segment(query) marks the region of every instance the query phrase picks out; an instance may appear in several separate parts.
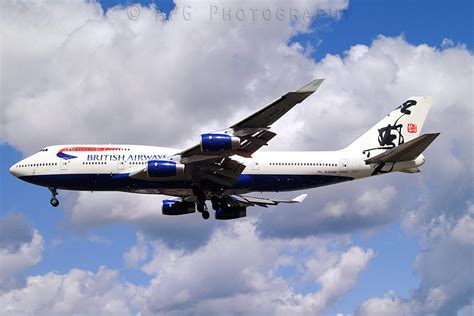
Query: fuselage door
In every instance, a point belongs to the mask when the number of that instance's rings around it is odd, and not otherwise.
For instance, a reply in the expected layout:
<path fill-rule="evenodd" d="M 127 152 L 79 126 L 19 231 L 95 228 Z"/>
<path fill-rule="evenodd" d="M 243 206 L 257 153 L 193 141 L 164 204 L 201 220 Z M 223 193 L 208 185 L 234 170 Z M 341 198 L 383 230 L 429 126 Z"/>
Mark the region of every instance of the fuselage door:
<path fill-rule="evenodd" d="M 257 161 L 253 161 L 252 164 L 252 170 L 259 170 L 259 162 Z"/>
<path fill-rule="evenodd" d="M 348 160 L 346 159 L 341 159 L 340 162 L 340 172 L 343 173 L 347 173 L 348 171 Z"/>
<path fill-rule="evenodd" d="M 60 170 L 67 170 L 68 168 L 68 162 L 69 164 L 68 160 L 64 159 L 60 159 L 59 163 L 60 167 Z"/>
<path fill-rule="evenodd" d="M 120 160 L 118 162 L 118 170 L 124 170 L 125 164 L 125 162 Z"/>

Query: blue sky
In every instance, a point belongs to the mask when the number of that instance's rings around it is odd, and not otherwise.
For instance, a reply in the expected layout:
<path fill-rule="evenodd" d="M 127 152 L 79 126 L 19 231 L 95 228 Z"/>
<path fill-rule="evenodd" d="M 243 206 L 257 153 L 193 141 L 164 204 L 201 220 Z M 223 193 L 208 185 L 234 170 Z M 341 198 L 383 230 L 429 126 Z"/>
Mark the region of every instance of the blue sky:
<path fill-rule="evenodd" d="M 81 207 L 88 204 L 86 195 L 79 201 L 76 193 L 61 192 L 61 206 L 54 209 L 49 206 L 50 193 L 47 189 L 31 185 L 12 177 L 8 171 L 9 167 L 27 154 L 50 144 L 48 140 L 60 140 L 61 129 L 50 125 L 42 135 L 49 135 L 44 141 L 34 138 L 38 126 L 19 125 L 15 127 L 24 131 L 31 130 L 31 135 L 23 134 L 22 138 L 11 136 L 12 124 L 26 123 L 21 120 L 9 122 L 1 118 L 2 127 L 0 151 L 1 219 L 16 213 L 43 237 L 44 247 L 41 260 L 13 276 L 22 280 L 34 275 L 45 275 L 52 271 L 65 276 L 72 268 L 96 272 L 102 266 L 119 271 L 119 281 L 147 287 L 155 275 L 146 273 L 145 262 L 153 258 L 152 252 L 174 247 L 164 232 L 156 232 L 141 220 L 104 220 L 104 224 L 93 224 L 76 217 Z M 393 216 L 368 228 L 348 228 L 343 233 L 331 232 L 310 234 L 308 238 L 329 238 L 324 243 L 327 251 L 340 254 L 348 250 L 347 242 L 364 250 L 372 249 L 374 254 L 367 267 L 360 272 L 355 283 L 320 312 L 324 315 L 347 314 L 354 313 L 363 302 L 376 297 L 381 298 L 388 293 L 395 293 L 393 299 L 400 298 L 404 303 L 423 295 L 425 280 L 429 283 L 427 275 L 415 267 L 417 260 L 424 262 L 423 252 L 429 245 L 429 238 L 421 231 L 406 229 L 410 210 L 423 209 L 426 200 L 430 209 L 436 209 L 436 192 L 449 192 L 448 188 L 430 188 L 430 181 L 436 179 L 436 175 L 418 180 L 412 180 L 419 175 L 397 175 L 366 183 L 369 188 L 392 185 L 397 189 L 397 199 L 403 199 L 402 194 L 409 195 L 401 210 L 391 204 Z M 339 20 L 328 18 L 312 21 L 308 32 L 289 37 L 287 44 L 301 43 L 310 62 L 319 63 L 329 54 L 343 56 L 354 45 L 365 45 L 370 48 L 380 35 L 390 39 L 402 36 L 405 47 L 415 47 L 425 44 L 439 51 L 458 48 L 468 54 L 472 61 L 474 5 L 473 1 L 350 1 L 348 8 L 344 9 Z M 193 219 L 189 225 L 163 220 L 160 225 L 169 225 L 169 230 L 192 230 L 201 246 L 217 230 L 231 229 L 231 224 L 201 224 Z M 455 223 L 462 223 L 462 219 L 470 213 L 461 206 L 455 211 L 443 209 L 424 213 L 420 226 L 428 227 L 433 220 L 451 220 Z M 356 197 L 364 181 L 343 189 L 341 197 L 334 194 L 340 187 L 310 190 L 312 198 L 309 202 L 317 205 L 318 196 L 331 195 L 350 203 L 350 199 Z M 137 244 L 137 234 L 144 234 L 149 255 L 141 260 L 143 266 L 127 266 L 124 262 L 124 254 Z M 302 275 L 293 268 L 281 269 L 279 273 L 300 292 L 307 294 L 318 290 L 321 285 L 316 282 L 301 281 L 294 275 Z M 469 287 L 459 292 L 459 298 L 453 298 L 451 305 L 432 311 L 441 315 L 462 308 L 468 300 L 473 301 L 473 288 Z M 464 205 L 472 198 L 472 174 L 468 170 L 460 181 L 459 195 L 462 199 L 453 203 Z M 165 145 L 178 146 L 193 140 L 198 133 L 199 127 L 194 126 L 182 133 L 176 141 L 167 137 Z M 115 139 L 113 135 L 87 137 L 88 133 L 65 137 L 76 142 L 91 143 Z M 98 1 L 105 12 L 119 4 L 122 8 L 138 3 L 147 8 L 149 1 Z M 136 131 L 137 126 L 132 124 L 125 127 L 130 130 L 124 143 L 144 143 L 140 135 L 149 131 Z M 79 120 L 99 121 L 105 119 L 94 111 L 85 113 L 77 111 Z M 184 238 L 180 245 L 186 254 L 196 251 L 195 243 Z M 153 1 L 159 9 L 167 13 L 175 6 L 171 1 Z M 10 72 L 2 75 L 2 91 L 17 79 Z M 6 114 L 20 108 L 13 96 L 6 100 L 14 105 L 1 109 Z M 462 164 L 464 159 L 473 155 L 454 152 L 452 163 Z M 312 254 L 295 254 L 295 260 L 308 260 Z M 426 166 L 426 173 L 437 173 L 435 164 Z M 411 182 L 409 193 L 396 184 Z M 265 219 L 258 210 L 252 218 L 258 222 Z M 125 68 L 128 59 L 113 55 L 110 60 L 120 59 Z M 224 59 L 216 62 L 225 73 L 227 65 Z M 73 47 L 61 54 L 82 54 Z M 426 124 L 436 128 L 439 120 L 434 118 Z M 278 208 L 270 214 L 287 212 L 291 209 Z M 277 97 L 266 90 L 266 95 L 256 99 Z M 248 105 L 251 110 L 264 105 L 258 103 Z M 472 119 L 472 109 L 465 112 L 468 120 Z M 101 202 L 101 197 L 93 194 L 91 200 Z M 216 42 L 226 37 L 216 32 Z M 42 50 L 41 45 L 33 45 L 31 50 Z M 32 89 L 38 95 L 42 94 L 41 87 Z M 57 63 L 61 64 L 61 55 L 54 55 Z M 264 224 L 256 226 L 264 234 Z M 280 145 L 288 144 L 283 136 Z M 310 245 L 305 251 L 319 247 Z M 199 52 L 196 58 L 202 58 L 204 53 Z M 188 217 L 181 217 L 180 221 L 188 221 Z M 30 136 L 34 143 L 24 140 Z M 195 68 L 186 63 L 182 67 Z M 140 75 L 140 67 L 133 69 Z M 137 85 L 145 84 L 138 78 Z M 174 40 L 168 37 L 156 40 Z M 63 88 L 57 85 L 51 91 Z M 117 47 L 127 46 L 126 41 Z M 129 83 L 130 91 L 136 88 Z M 87 79 L 92 81 L 97 78 L 92 76 Z M 300 210 L 296 208 L 290 211 L 296 213 Z M 113 211 L 104 207 L 103 212 Z M 316 69 L 325 70 L 328 65 Z M 145 98 L 139 102 L 151 102 Z M 152 22 L 144 27 L 153 27 Z M 472 136 L 467 136 L 472 145 Z M 140 52 L 130 50 L 133 55 Z M 166 132 L 158 129 L 152 132 Z M 443 173 L 440 178 L 449 177 Z M 4 56 L 11 57 L 8 51 Z M 119 124 L 112 121 L 107 124 Z M 472 68 L 472 63 L 465 66 Z"/>

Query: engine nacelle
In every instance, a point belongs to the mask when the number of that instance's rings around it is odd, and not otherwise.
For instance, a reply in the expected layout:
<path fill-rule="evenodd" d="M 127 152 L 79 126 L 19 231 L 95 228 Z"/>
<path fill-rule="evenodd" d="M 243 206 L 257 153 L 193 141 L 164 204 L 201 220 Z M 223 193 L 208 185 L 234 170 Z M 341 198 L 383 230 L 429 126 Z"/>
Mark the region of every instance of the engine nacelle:
<path fill-rule="evenodd" d="M 195 203 L 183 201 L 169 200 L 163 200 L 162 205 L 162 214 L 165 215 L 182 215 L 192 213 L 196 212 L 195 211 Z"/>
<path fill-rule="evenodd" d="M 241 144 L 240 143 L 240 137 L 231 136 L 226 134 L 214 134 L 202 134 L 201 137 L 201 144 L 200 142 L 202 152 L 217 152 L 231 150 L 239 149 Z"/>
<path fill-rule="evenodd" d="M 185 168 L 184 164 L 177 163 L 172 161 L 162 160 L 149 160 L 147 167 L 147 172 L 149 177 L 172 177 L 177 176 L 184 175 Z"/>
<path fill-rule="evenodd" d="M 215 219 L 218 220 L 226 220 L 235 219 L 239 218 L 246 217 L 246 207 L 234 206 L 230 206 L 232 207 L 228 207 L 218 208 L 215 213 Z"/>

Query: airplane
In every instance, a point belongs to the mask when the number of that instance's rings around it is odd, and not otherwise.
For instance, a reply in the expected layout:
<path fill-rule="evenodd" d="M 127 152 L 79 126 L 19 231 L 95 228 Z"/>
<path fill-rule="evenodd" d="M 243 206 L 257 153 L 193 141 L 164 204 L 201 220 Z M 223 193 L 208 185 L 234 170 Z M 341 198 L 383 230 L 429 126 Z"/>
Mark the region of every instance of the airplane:
<path fill-rule="evenodd" d="M 431 97 L 419 96 L 409 98 L 347 147 L 336 151 L 287 151 L 283 152 L 257 151 L 277 135 L 270 130 L 271 125 L 317 90 L 325 79 L 316 79 L 296 91 L 287 93 L 274 102 L 235 124 L 225 129 L 200 135 L 199 143 L 185 150 L 151 146 L 129 145 L 63 145 L 49 146 L 13 165 L 10 169 L 11 174 L 27 182 L 48 188 L 51 192 L 50 204 L 56 208 L 59 204 L 57 190 L 102 191 L 119 191 L 146 194 L 162 194 L 170 197 L 162 201 L 161 209 L 163 215 L 181 215 L 199 212 L 205 220 L 211 217 L 206 203 L 209 199 L 216 220 L 226 220 L 246 217 L 248 207 L 255 206 L 266 207 L 283 203 L 300 203 L 305 199 L 306 193 L 289 200 L 270 199 L 247 195 L 252 192 L 277 192 L 309 189 L 394 172 L 418 173 L 425 160 L 422 153 L 440 133 L 419 134 L 432 103 Z"/>

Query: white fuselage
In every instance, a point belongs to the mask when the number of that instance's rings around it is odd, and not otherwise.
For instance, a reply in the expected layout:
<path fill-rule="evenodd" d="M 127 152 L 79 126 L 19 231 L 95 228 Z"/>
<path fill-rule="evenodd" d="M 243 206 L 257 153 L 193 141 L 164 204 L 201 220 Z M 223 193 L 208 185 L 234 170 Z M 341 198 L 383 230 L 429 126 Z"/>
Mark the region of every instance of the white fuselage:
<path fill-rule="evenodd" d="M 186 174 L 181 177 L 139 180 L 128 177 L 134 171 L 146 168 L 149 160 L 165 160 L 179 152 L 177 149 L 151 146 L 131 145 L 112 145 L 70 145 L 50 146 L 12 166 L 10 172 L 18 178 L 41 186 L 72 190 L 103 191 L 126 191 L 140 193 L 159 193 L 180 196 L 189 195 L 192 184 L 191 174 Z M 367 177 L 373 174 L 375 166 L 365 164 L 363 155 L 359 152 L 341 150 L 337 151 L 264 152 L 253 153 L 252 159 L 232 155 L 232 159 L 238 161 L 246 166 L 233 187 L 225 192 L 240 193 L 255 191 L 286 191 L 312 188 Z M 416 160 L 397 163 L 384 168 L 384 172 L 399 171 L 418 167 L 425 161 L 421 154 Z"/>

